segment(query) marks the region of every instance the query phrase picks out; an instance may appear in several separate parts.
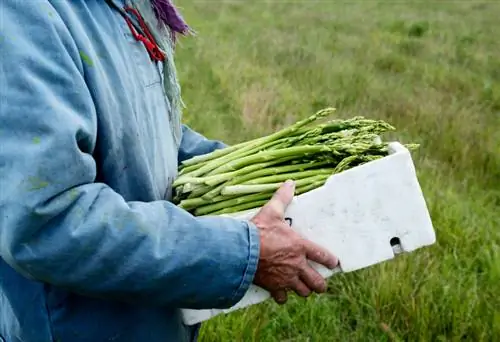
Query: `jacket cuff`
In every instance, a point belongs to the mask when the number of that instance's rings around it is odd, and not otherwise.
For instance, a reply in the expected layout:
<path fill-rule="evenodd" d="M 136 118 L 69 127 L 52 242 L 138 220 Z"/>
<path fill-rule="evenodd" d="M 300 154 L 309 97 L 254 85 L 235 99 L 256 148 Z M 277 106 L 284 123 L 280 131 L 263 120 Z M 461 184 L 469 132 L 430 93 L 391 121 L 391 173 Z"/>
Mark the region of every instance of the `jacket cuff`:
<path fill-rule="evenodd" d="M 255 274 L 257 270 L 259 260 L 260 252 L 260 234 L 258 229 L 250 220 L 245 222 L 248 228 L 249 242 L 249 247 L 248 262 L 241 282 L 239 286 L 232 295 L 231 300 L 232 305 L 237 304 L 243 297 L 248 290 L 250 286 L 253 282 Z"/>

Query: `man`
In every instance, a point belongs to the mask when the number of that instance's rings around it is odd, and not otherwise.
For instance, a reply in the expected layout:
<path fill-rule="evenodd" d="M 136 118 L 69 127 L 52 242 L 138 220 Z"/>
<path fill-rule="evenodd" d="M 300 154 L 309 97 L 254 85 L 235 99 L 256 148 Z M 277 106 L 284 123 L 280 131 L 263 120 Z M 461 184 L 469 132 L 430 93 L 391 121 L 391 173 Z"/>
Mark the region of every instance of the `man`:
<path fill-rule="evenodd" d="M 172 54 L 172 8 L 162 11 L 168 3 L 143 1 L 29 1 L 1 0 L 0 8 L 0 342 L 190 341 L 195 339 L 199 328 L 182 325 L 179 308 L 227 308 L 238 302 L 252 282 L 270 291 L 278 302 L 285 303 L 287 289 L 307 297 L 311 291 L 325 292 L 325 281 L 307 264 L 306 257 L 332 268 L 337 264 L 335 257 L 295 234 L 283 219 L 284 210 L 293 197 L 293 183 L 287 182 L 264 208 L 249 222 L 220 217 L 194 217 L 169 202 L 172 182 L 176 175 L 179 161 L 223 147 L 222 143 L 208 140 L 180 123 L 180 100 Z"/>

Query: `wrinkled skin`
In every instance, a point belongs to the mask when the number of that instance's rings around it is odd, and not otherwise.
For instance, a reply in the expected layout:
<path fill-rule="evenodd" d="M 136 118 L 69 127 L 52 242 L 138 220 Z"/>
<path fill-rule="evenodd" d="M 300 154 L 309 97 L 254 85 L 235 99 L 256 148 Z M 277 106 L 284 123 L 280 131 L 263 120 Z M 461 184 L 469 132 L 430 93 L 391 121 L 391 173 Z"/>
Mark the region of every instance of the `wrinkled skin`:
<path fill-rule="evenodd" d="M 294 197 L 295 186 L 293 181 L 286 181 L 273 197 L 251 220 L 259 228 L 261 246 L 258 267 L 254 280 L 255 284 L 269 291 L 276 302 L 283 305 L 287 300 L 287 291 L 291 290 L 303 297 L 309 296 L 312 292 L 321 293 L 326 292 L 326 282 L 321 275 L 310 266 L 307 260 L 313 261 L 332 269 L 339 263 L 336 257 L 320 246 L 302 237 L 291 228 L 284 219 L 284 212 Z"/>

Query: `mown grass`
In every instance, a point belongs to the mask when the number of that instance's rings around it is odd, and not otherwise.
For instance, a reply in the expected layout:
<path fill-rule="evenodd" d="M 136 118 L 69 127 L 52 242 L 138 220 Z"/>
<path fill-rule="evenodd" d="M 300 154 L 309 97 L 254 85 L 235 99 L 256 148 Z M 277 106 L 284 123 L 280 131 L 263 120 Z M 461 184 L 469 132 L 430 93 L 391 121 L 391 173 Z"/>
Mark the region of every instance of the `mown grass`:
<path fill-rule="evenodd" d="M 232 143 L 269 133 L 326 106 L 336 106 L 341 117 L 358 115 L 386 119 L 398 128 L 396 138 L 405 142 L 419 142 L 422 148 L 413 154 L 419 177 L 437 233 L 436 245 L 365 270 L 335 277 L 330 281 L 328 294 L 307 299 L 293 298 L 283 308 L 269 302 L 209 321 L 202 329 L 201 341 L 383 341 L 387 340 L 432 341 L 500 341 L 500 46 L 498 42 L 500 3 L 471 1 L 367 1 L 347 2 L 325 1 L 179 1 L 185 17 L 198 33 L 198 37 L 181 39 L 176 58 L 187 106 L 185 121 L 205 135 Z"/>

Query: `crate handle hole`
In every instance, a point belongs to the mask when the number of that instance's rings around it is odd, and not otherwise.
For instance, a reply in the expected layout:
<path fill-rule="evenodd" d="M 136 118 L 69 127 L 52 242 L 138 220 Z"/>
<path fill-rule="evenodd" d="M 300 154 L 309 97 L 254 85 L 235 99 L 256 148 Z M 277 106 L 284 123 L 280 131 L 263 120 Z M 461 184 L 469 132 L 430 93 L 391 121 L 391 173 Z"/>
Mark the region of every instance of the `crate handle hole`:
<path fill-rule="evenodd" d="M 390 245 L 393 247 L 400 245 L 401 245 L 400 239 L 398 237 L 394 237 L 390 239 Z"/>
<path fill-rule="evenodd" d="M 390 244 L 392 248 L 394 255 L 400 254 L 404 252 L 401 246 L 401 242 L 399 238 L 398 237 L 394 237 L 390 239 Z"/>

